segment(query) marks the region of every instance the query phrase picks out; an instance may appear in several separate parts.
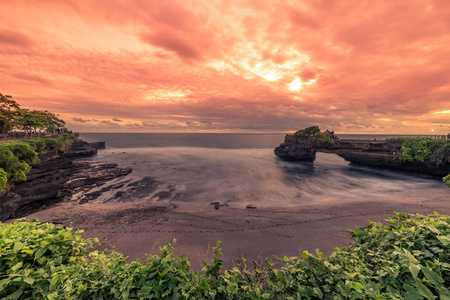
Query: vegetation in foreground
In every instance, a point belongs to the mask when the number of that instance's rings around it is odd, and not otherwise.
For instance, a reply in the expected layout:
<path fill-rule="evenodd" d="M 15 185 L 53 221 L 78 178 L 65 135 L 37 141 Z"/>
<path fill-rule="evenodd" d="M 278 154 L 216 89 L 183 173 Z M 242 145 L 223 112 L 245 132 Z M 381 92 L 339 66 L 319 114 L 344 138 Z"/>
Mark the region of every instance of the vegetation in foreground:
<path fill-rule="evenodd" d="M 79 231 L 73 234 L 72 229 L 47 223 L 18 221 L 12 224 L 0 224 L 0 297 L 6 299 L 302 299 L 449 299 L 450 269 L 450 217 L 437 214 L 426 216 L 397 213 L 387 221 L 387 225 L 372 222 L 366 227 L 358 228 L 350 234 L 356 239 L 349 247 L 337 248 L 325 259 L 319 251 L 314 254 L 302 252 L 300 257 L 275 257 L 274 261 L 268 259 L 261 265 L 253 262 L 249 268 L 245 259 L 241 258 L 238 265 L 230 270 L 223 270 L 219 243 L 214 249 L 217 256 L 210 262 L 205 262 L 202 272 L 190 271 L 190 264 L 185 257 L 173 257 L 171 244 L 160 249 L 160 253 L 149 257 L 145 264 L 137 260 L 127 264 L 123 255 L 114 251 L 87 251 L 87 246 L 98 245 L 98 239 L 83 240 Z"/>

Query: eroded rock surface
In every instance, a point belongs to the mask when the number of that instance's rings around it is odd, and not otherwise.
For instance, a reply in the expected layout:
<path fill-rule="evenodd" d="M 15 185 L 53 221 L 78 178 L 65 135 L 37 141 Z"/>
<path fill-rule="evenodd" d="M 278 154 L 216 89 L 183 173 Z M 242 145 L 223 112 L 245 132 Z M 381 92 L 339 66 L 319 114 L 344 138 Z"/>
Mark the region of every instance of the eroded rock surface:
<path fill-rule="evenodd" d="M 88 143 L 83 141 L 74 141 L 68 151 L 57 156 L 33 165 L 31 170 L 27 175 L 27 181 L 21 182 L 17 182 L 11 187 L 9 191 L 5 191 L 0 198 L 0 220 L 25 216 L 34 211 L 48 207 L 48 206 L 68 199 L 75 193 L 81 189 L 88 189 L 100 186 L 111 180 L 122 177 L 130 173 L 132 169 L 123 169 L 118 167 L 117 164 L 102 164 L 76 160 L 76 159 L 89 157 L 96 154 L 97 150 Z"/>
<path fill-rule="evenodd" d="M 280 145 L 281 146 L 276 147 L 274 151 L 277 156 L 284 160 L 290 161 L 307 162 L 314 162 L 316 157 L 316 152 L 317 150 L 314 144 L 310 141 L 297 137 L 291 136 L 287 136 L 285 142 Z"/>
<path fill-rule="evenodd" d="M 411 175 L 440 178 L 450 173 L 450 162 L 446 161 L 441 161 L 438 163 L 433 161 L 419 162 L 405 162 L 395 158 L 396 154 L 400 154 L 401 143 L 395 143 L 383 141 L 365 140 L 335 140 L 335 144 L 332 146 L 321 147 L 304 140 L 288 135 L 285 142 L 275 148 L 274 153 L 281 159 L 289 161 L 308 162 L 314 162 L 316 153 L 317 152 L 335 153 L 354 165 L 393 170 L 404 172 Z"/>

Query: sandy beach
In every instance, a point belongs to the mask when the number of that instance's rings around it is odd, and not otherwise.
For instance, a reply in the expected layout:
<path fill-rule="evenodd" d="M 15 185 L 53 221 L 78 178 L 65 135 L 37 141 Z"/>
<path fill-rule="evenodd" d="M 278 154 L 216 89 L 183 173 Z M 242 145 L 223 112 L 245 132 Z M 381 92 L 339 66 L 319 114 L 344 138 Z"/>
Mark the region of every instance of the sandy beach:
<path fill-rule="evenodd" d="M 102 245 L 112 247 L 124 254 L 131 260 L 144 257 L 144 253 L 156 253 L 159 247 L 176 238 L 175 254 L 187 256 L 193 269 L 200 269 L 202 260 L 212 259 L 212 247 L 221 240 L 224 256 L 224 264 L 226 268 L 233 267 L 240 254 L 249 260 L 276 256 L 299 256 L 299 249 L 312 252 L 317 248 L 327 256 L 333 248 L 345 246 L 352 241 L 348 233 L 350 229 L 368 224 L 367 220 L 380 221 L 392 216 L 396 212 L 430 214 L 436 211 L 442 214 L 450 214 L 449 198 L 432 198 L 410 205 L 407 199 L 400 199 L 394 203 L 374 202 L 349 203 L 338 205 L 322 204 L 304 205 L 304 207 L 281 209 L 240 209 L 226 206 L 215 209 L 212 204 L 201 210 L 194 208 L 187 203 L 183 205 L 166 204 L 162 205 L 135 202 L 129 203 L 87 203 L 82 205 L 71 202 L 61 203 L 54 207 L 28 215 L 27 220 L 39 218 L 43 222 L 59 223 L 69 227 L 85 229 L 84 238 L 95 237 L 108 241 Z"/>

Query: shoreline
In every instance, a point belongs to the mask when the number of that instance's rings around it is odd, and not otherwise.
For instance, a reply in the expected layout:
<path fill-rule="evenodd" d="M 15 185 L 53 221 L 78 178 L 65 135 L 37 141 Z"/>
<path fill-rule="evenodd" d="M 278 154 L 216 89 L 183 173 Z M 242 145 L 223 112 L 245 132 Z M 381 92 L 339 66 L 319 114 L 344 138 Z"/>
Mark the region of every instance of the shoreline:
<path fill-rule="evenodd" d="M 239 209 L 231 207 L 215 210 L 212 205 L 201 211 L 190 208 L 188 204 L 175 207 L 171 204 L 167 205 L 158 205 L 142 203 L 124 203 L 104 204 L 88 203 L 81 205 L 65 202 L 51 208 L 28 215 L 27 220 L 39 218 L 41 222 L 53 222 L 77 229 L 84 229 L 84 238 L 97 237 L 101 240 L 107 239 L 106 244 L 127 256 L 129 260 L 143 259 L 145 254 L 157 254 L 159 247 L 175 240 L 175 255 L 186 255 L 191 263 L 192 270 L 201 270 L 203 260 L 209 261 L 213 256 L 211 248 L 220 240 L 224 255 L 224 267 L 232 268 L 241 254 L 249 260 L 257 260 L 273 256 L 299 256 L 299 249 L 314 252 L 317 248 L 327 256 L 335 247 L 343 247 L 353 241 L 347 232 L 355 228 L 368 225 L 368 220 L 378 222 L 393 216 L 397 212 L 428 215 L 436 211 L 440 214 L 450 214 L 450 208 L 447 203 L 448 199 L 440 199 L 427 199 L 417 204 L 409 204 L 407 199 L 394 203 L 367 202 L 340 204 L 328 204 L 306 205 L 302 208 L 292 209 Z"/>

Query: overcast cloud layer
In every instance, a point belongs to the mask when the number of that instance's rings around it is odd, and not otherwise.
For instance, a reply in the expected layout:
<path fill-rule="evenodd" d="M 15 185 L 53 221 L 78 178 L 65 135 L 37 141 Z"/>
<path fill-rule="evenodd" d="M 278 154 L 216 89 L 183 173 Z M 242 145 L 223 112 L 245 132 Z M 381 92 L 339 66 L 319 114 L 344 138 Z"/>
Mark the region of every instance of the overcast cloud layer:
<path fill-rule="evenodd" d="M 23 107 L 48 110 L 60 114 L 74 130 L 84 132 L 285 132 L 313 125 L 343 133 L 378 133 L 429 134 L 433 128 L 438 135 L 450 133 L 450 6 L 448 0 L 406 0 L 272 1 L 268 0 L 228 1 L 199 0 L 173 1 L 50 0 L 42 1 L 3 0 L 0 12 L 0 92 L 14 97 Z"/>

